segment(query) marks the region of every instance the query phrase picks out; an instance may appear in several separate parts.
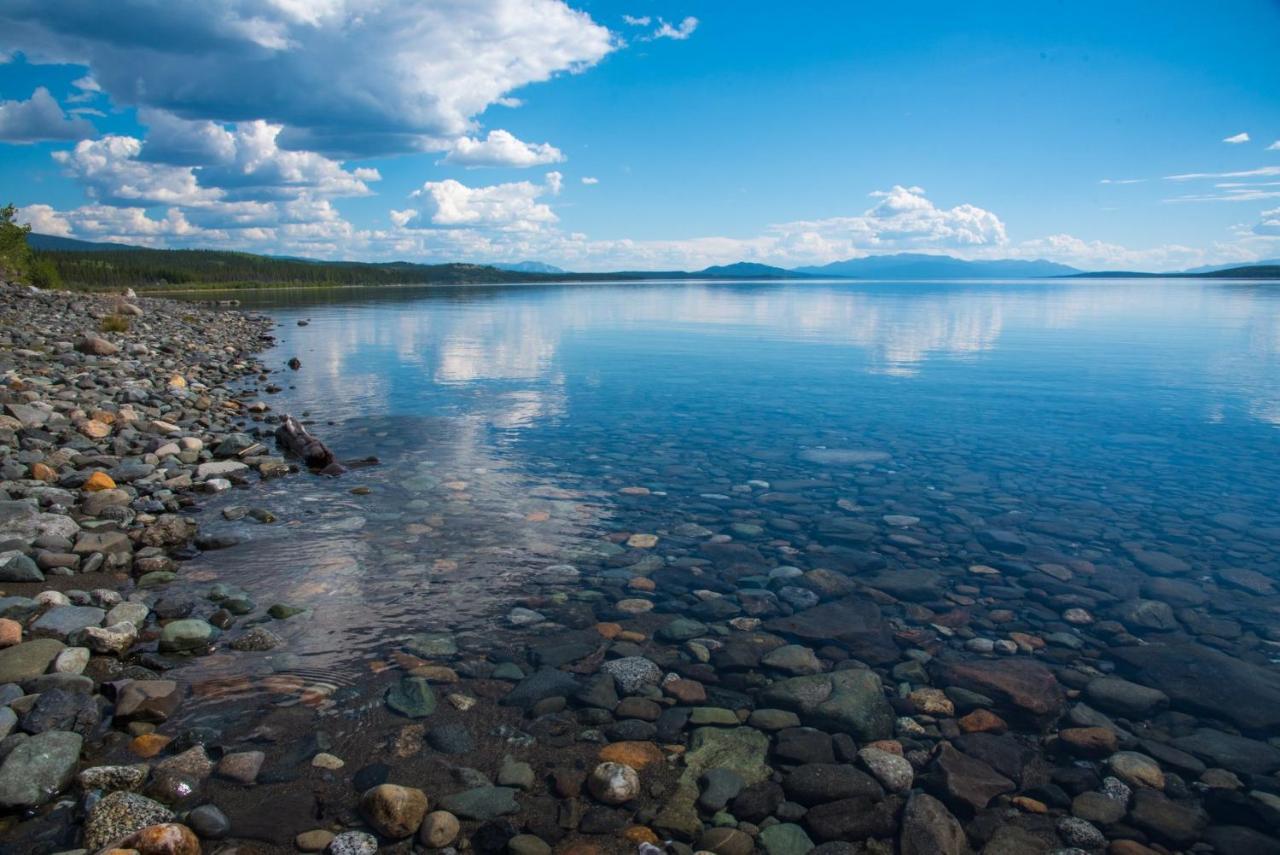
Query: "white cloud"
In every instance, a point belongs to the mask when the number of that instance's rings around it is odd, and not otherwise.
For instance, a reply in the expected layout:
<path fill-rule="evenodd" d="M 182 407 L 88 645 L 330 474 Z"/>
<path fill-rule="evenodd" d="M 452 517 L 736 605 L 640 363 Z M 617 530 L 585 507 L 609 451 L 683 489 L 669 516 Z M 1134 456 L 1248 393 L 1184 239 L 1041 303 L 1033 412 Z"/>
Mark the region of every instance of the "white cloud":
<path fill-rule="evenodd" d="M 1240 144 L 1250 142 L 1250 136 L 1245 131 L 1222 139 L 1224 143 L 1233 144 Z"/>
<path fill-rule="evenodd" d="M 1280 207 L 1261 212 L 1259 223 L 1254 226 L 1252 230 L 1254 234 L 1266 236 L 1280 236 Z"/>
<path fill-rule="evenodd" d="M 68 103 L 81 103 L 93 100 L 101 94 L 101 88 L 90 74 L 73 81 L 71 85 L 79 91 L 67 98 Z"/>
<path fill-rule="evenodd" d="M 548 143 L 532 144 L 523 142 L 506 130 L 496 129 L 490 131 L 484 141 L 465 137 L 458 139 L 444 159 L 444 163 L 473 167 L 531 167 L 562 162 L 565 158 L 560 150 Z"/>
<path fill-rule="evenodd" d="M 312 152 L 281 150 L 276 141 L 281 128 L 264 122 L 243 122 L 230 131 L 210 123 L 192 123 L 152 111 L 145 114 L 153 130 L 145 142 L 133 137 L 110 135 L 98 140 L 83 140 L 73 150 L 52 153 L 68 174 L 81 183 L 90 199 L 123 206 L 142 205 L 208 206 L 218 202 L 297 199 L 304 194 L 325 197 L 369 195 L 368 182 L 380 180 L 378 171 L 371 169 L 346 170 L 338 162 Z"/>
<path fill-rule="evenodd" d="M 1165 180 L 1182 181 L 1205 179 L 1244 178 L 1280 175 L 1280 166 L 1268 166 L 1250 170 L 1212 173 L 1188 173 L 1165 176 Z"/>
<path fill-rule="evenodd" d="M 392 221 L 404 227 L 411 219 L 420 223 L 419 227 L 458 228 L 521 231 L 536 231 L 557 222 L 557 218 L 550 206 L 537 200 L 548 194 L 555 195 L 560 191 L 562 176 L 556 171 L 547 174 L 544 185 L 525 181 L 477 187 L 470 187 L 452 179 L 436 182 L 427 182 L 411 195 L 416 207 L 411 218 L 406 211 L 392 212 Z"/>
<path fill-rule="evenodd" d="M 675 26 L 660 18 L 658 20 L 659 26 L 647 39 L 652 40 L 665 38 L 676 40 L 686 40 L 694 33 L 700 21 L 694 16 L 687 16 Z"/>
<path fill-rule="evenodd" d="M 1266 151 L 1280 151 L 1280 140 L 1277 140 L 1267 147 Z"/>
<path fill-rule="evenodd" d="M 631 26 L 638 26 L 645 27 L 649 26 L 652 21 L 651 16 L 635 16 L 624 14 L 623 19 L 625 23 Z"/>
<path fill-rule="evenodd" d="M 150 218 L 143 208 L 105 205 L 88 205 L 67 211 L 57 211 L 46 205 L 33 205 L 19 209 L 18 220 L 31 224 L 34 232 L 87 239 L 161 246 L 169 243 L 164 239 L 198 235 L 211 242 L 226 236 L 219 233 L 200 230 L 187 221 L 182 211 L 170 208 L 162 219 Z"/>
<path fill-rule="evenodd" d="M 161 110 L 143 109 L 138 112 L 138 120 L 149 129 L 139 158 L 151 162 L 187 166 L 197 166 L 227 162 L 235 158 L 236 144 L 234 135 L 221 124 L 209 121 L 188 121 Z"/>
<path fill-rule="evenodd" d="M 581 183 L 585 185 L 595 185 L 599 184 L 599 179 L 595 177 L 585 176 L 581 178 Z"/>
<path fill-rule="evenodd" d="M 97 140 L 82 140 L 71 151 L 55 151 L 51 157 L 64 167 L 64 172 L 82 185 L 87 196 L 95 201 L 118 206 L 189 205 L 211 204 L 221 198 L 222 192 L 200 186 L 191 167 L 178 167 L 140 162 L 137 158 L 142 149 L 142 141 L 132 137 L 109 135 Z"/>
<path fill-rule="evenodd" d="M 67 115 L 45 87 L 37 87 L 28 101 L 0 101 L 0 142 L 24 144 L 45 141 L 79 140 L 93 135 L 95 131 L 91 123 L 84 119 Z"/>
<path fill-rule="evenodd" d="M 1098 183 L 1105 185 L 1129 185 L 1134 184 L 1143 183 L 1148 179 L 1116 179 L 1104 178 Z"/>
<path fill-rule="evenodd" d="M 834 253 L 836 257 L 846 257 L 883 247 L 902 249 L 923 247 L 941 249 L 1006 244 L 1007 236 L 1004 224 L 994 213 L 970 204 L 964 204 L 948 209 L 937 208 L 926 196 L 922 188 L 897 186 L 887 191 L 878 191 L 870 195 L 880 201 L 859 216 L 827 218 L 822 220 L 793 222 L 772 226 L 771 231 L 783 243 L 803 253 L 816 254 Z"/>
<path fill-rule="evenodd" d="M 200 182 L 227 190 L 230 198 L 286 198 L 296 196 L 303 191 L 331 197 L 344 197 L 370 195 L 369 182 L 381 180 L 379 171 L 370 168 L 346 169 L 338 162 L 315 152 L 283 149 L 277 142 L 283 127 L 260 121 L 238 123 L 233 134 L 234 147 L 232 158 L 212 163 L 200 169 Z"/>
<path fill-rule="evenodd" d="M 283 127 L 279 140 L 282 148 L 310 150 L 337 156 L 448 149 L 448 142 L 474 132 L 474 117 L 523 86 L 591 67 L 618 46 L 609 30 L 560 0 L 389 0 L 375 4 L 346 0 L 236 0 L 232 2 L 121 0 L 105 4 L 95 0 L 13 0 L 0 6 L 0 51 L 20 50 L 34 63 L 70 62 L 87 65 L 94 79 L 116 104 L 164 110 L 186 119 L 236 123 L 260 120 Z"/>

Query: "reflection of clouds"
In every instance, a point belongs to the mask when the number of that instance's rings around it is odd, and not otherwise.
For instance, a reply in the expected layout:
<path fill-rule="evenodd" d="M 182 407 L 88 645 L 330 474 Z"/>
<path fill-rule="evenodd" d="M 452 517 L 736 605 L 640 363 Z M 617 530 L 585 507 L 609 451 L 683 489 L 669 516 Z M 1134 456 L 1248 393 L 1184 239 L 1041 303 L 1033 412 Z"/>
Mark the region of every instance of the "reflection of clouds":
<path fill-rule="evenodd" d="M 568 337 L 625 331 L 657 335 L 686 332 L 751 340 L 806 341 L 853 346 L 865 352 L 867 371 L 898 376 L 915 376 L 932 358 L 969 359 L 994 351 L 1011 331 L 1070 331 L 1105 341 L 1131 342 L 1134 334 L 1151 337 L 1152 346 L 1166 345 L 1160 335 L 1196 336 L 1245 335 L 1246 347 L 1211 350 L 1223 386 L 1252 398 L 1255 417 L 1272 421 L 1280 400 L 1280 317 L 1273 294 L 1260 289 L 1221 287 L 1214 284 L 1145 281 L 1015 284 L 887 284 L 823 283 L 748 285 L 669 283 L 493 289 L 404 294 L 418 303 L 352 300 L 368 308 L 312 307 L 313 326 L 298 338 L 321 353 L 307 382 L 326 386 L 321 395 L 377 412 L 420 411 L 421 388 L 419 380 L 396 381 L 395 373 L 409 368 L 442 384 L 521 384 L 488 400 L 493 425 L 522 428 L 563 411 L 560 350 Z M 1187 382 L 1172 359 L 1149 368 L 1172 384 Z"/>

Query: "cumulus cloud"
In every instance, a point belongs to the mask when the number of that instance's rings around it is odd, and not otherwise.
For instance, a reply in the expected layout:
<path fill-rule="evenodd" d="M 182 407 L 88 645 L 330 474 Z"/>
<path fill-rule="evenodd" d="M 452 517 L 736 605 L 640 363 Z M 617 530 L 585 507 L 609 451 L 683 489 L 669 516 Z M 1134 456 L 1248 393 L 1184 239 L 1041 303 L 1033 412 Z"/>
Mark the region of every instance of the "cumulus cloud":
<path fill-rule="evenodd" d="M 44 141 L 80 140 L 93 135 L 95 131 L 91 123 L 84 119 L 67 115 L 45 87 L 37 87 L 29 100 L 0 101 L 0 142 L 17 143 L 23 144 Z"/>
<path fill-rule="evenodd" d="M 942 249 L 1006 244 L 1007 240 L 1005 225 L 996 214 L 971 204 L 964 204 L 948 209 L 940 208 L 927 198 L 922 188 L 896 185 L 887 191 L 877 191 L 870 195 L 879 202 L 859 216 L 829 218 L 820 220 L 791 222 L 772 227 L 771 232 L 784 244 L 813 254 L 846 253 L 843 257 L 881 248 L 905 249 L 923 247 Z"/>
<path fill-rule="evenodd" d="M 110 205 L 128 206 L 179 205 L 197 205 L 214 203 L 223 195 L 215 189 L 200 187 L 192 168 L 140 162 L 138 158 L 143 146 L 142 141 L 129 136 L 109 135 L 97 140 L 82 140 L 72 150 L 53 152 L 53 159 L 63 166 L 66 174 L 79 182 L 90 199 Z"/>
<path fill-rule="evenodd" d="M 1280 151 L 1280 140 L 1277 140 L 1267 147 L 1266 151 Z"/>
<path fill-rule="evenodd" d="M 110 205 L 88 205 L 67 211 L 57 211 L 46 205 L 33 205 L 19 208 L 18 221 L 29 223 L 35 232 L 63 236 L 73 236 L 84 239 L 131 243 L 142 245 L 169 245 L 166 239 L 198 235 L 212 241 L 225 235 L 200 230 L 191 224 L 180 210 L 170 209 L 162 219 L 151 218 L 142 207 L 122 207 Z"/>
<path fill-rule="evenodd" d="M 694 16 L 687 16 L 675 26 L 660 18 L 658 20 L 660 26 L 647 37 L 651 40 L 660 39 L 686 40 L 694 33 L 700 21 Z"/>
<path fill-rule="evenodd" d="M 1224 143 L 1233 144 L 1242 144 L 1250 141 L 1250 135 L 1246 132 L 1242 132 L 1222 139 Z"/>
<path fill-rule="evenodd" d="M 481 140 L 465 137 L 458 139 L 444 159 L 445 163 L 469 167 L 529 167 L 559 163 L 565 159 L 561 151 L 554 146 L 546 143 L 532 144 L 524 142 L 505 130 L 496 129 L 490 131 L 485 139 Z"/>
<path fill-rule="evenodd" d="M 455 252 L 454 257 L 482 258 L 547 257 L 579 269 L 692 269 L 741 260 L 792 265 L 824 262 L 872 253 L 927 248 L 931 249 L 1001 247 L 1008 243 L 1004 225 L 995 214 L 969 204 L 944 209 L 933 204 L 919 187 L 897 187 L 872 194 L 876 202 L 861 215 L 777 224 L 750 238 L 713 236 L 666 240 L 594 240 L 583 234 L 566 234 L 555 227 L 557 218 L 546 198 L 560 191 L 563 179 L 559 173 L 550 173 L 542 185 L 523 182 L 472 188 L 455 181 L 429 182 L 413 195 L 414 207 L 388 213 L 395 227 L 421 235 L 422 245 L 437 253 Z"/>
<path fill-rule="evenodd" d="M 581 183 L 585 185 L 596 185 L 599 183 L 599 179 L 595 177 L 587 176 L 581 177 Z"/>
<path fill-rule="evenodd" d="M 474 132 L 474 117 L 518 88 L 593 66 L 617 46 L 609 30 L 560 0 L 387 0 L 376 5 L 349 0 L 181 0 L 160 4 L 145 0 L 60 0 L 11 0 L 0 7 L 0 50 L 18 49 L 36 63 L 72 62 L 87 65 L 98 84 L 119 104 L 164 110 L 186 119 L 231 122 L 262 120 L 282 126 L 281 146 L 340 156 L 446 149 L 448 141 Z"/>
<path fill-rule="evenodd" d="M 550 172 L 542 185 L 524 181 L 476 187 L 470 187 L 452 179 L 436 182 L 427 182 L 410 196 L 416 206 L 409 211 L 392 211 L 392 221 L 402 226 L 411 222 L 418 227 L 457 228 L 509 231 L 535 231 L 555 223 L 558 219 L 548 204 L 538 200 L 547 195 L 556 195 L 560 190 L 563 178 L 559 172 Z"/>
<path fill-rule="evenodd" d="M 282 128 L 259 121 L 242 123 L 229 130 L 210 123 L 186 122 L 164 114 L 147 113 L 153 131 L 145 141 L 132 137 L 116 135 L 80 142 L 70 151 L 55 152 L 52 157 L 63 166 L 67 175 L 77 180 L 92 200 L 119 205 L 169 205 L 206 207 L 220 201 L 271 200 L 295 199 L 304 194 L 326 197 L 369 195 L 368 182 L 379 180 L 380 174 L 374 169 L 345 170 L 340 163 L 313 152 L 281 150 L 276 141 Z"/>

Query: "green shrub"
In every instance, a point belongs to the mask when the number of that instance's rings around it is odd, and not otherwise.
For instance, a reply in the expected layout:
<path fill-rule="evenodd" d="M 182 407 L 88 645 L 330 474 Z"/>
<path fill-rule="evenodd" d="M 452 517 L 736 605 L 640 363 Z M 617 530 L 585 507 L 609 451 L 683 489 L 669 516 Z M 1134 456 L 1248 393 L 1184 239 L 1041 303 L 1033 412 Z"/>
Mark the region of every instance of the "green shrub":
<path fill-rule="evenodd" d="M 41 289 L 60 289 L 62 285 L 62 280 L 57 268 L 50 258 L 36 254 L 30 264 L 29 277 L 32 284 Z"/>
<path fill-rule="evenodd" d="M 130 327 L 130 322 L 129 318 L 118 315 L 112 315 L 104 318 L 101 323 L 101 330 L 104 332 L 127 332 Z"/>

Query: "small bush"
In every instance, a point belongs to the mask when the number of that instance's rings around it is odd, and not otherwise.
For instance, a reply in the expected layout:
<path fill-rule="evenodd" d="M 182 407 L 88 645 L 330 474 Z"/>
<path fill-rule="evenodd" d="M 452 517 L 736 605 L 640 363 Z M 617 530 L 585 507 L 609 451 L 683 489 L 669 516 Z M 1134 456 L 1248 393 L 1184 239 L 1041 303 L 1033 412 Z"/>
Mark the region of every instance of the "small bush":
<path fill-rule="evenodd" d="M 126 317 L 116 315 L 112 315 L 104 318 L 101 323 L 101 330 L 104 332 L 115 332 L 119 333 L 128 331 L 130 327 L 130 320 Z"/>

